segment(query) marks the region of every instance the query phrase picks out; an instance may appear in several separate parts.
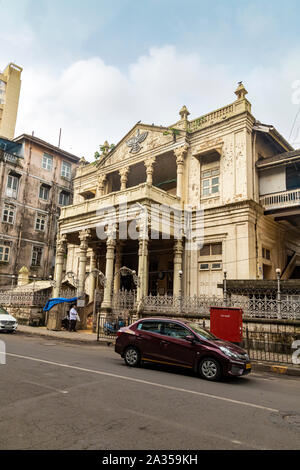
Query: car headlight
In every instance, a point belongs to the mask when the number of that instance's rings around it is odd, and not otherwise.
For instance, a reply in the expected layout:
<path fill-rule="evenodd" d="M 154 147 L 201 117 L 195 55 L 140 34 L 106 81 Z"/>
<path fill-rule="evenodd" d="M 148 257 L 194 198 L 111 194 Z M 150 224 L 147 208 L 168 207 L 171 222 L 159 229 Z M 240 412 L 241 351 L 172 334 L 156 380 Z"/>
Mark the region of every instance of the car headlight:
<path fill-rule="evenodd" d="M 226 347 L 221 346 L 220 348 L 224 354 L 225 354 L 230 357 L 232 357 L 236 359 L 241 359 L 241 356 L 238 354 L 232 351 Z"/>

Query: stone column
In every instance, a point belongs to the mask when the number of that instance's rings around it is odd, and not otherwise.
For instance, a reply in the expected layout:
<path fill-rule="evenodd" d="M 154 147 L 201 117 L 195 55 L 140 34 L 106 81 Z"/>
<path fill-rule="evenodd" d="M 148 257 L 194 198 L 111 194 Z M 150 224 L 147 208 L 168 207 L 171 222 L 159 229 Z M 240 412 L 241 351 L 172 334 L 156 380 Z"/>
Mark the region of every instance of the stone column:
<path fill-rule="evenodd" d="M 94 274 L 90 274 L 89 279 L 89 302 L 93 302 L 94 301 L 94 297 L 96 285 L 96 280 L 95 272 Z M 92 272 L 96 270 L 96 255 L 93 249 L 91 253 L 90 264 L 90 272 Z"/>
<path fill-rule="evenodd" d="M 184 159 L 186 155 L 188 148 L 187 144 L 178 148 L 174 149 L 174 153 L 176 157 L 177 169 L 177 189 L 176 193 L 177 197 L 182 197 L 183 176 L 184 166 Z"/>
<path fill-rule="evenodd" d="M 129 167 L 127 166 L 128 167 L 124 167 L 119 170 L 119 173 L 121 181 L 121 190 L 125 190 L 126 189 L 128 177 Z"/>
<path fill-rule="evenodd" d="M 147 267 L 148 265 L 148 236 L 143 232 L 139 238 L 138 263 L 138 269 L 139 285 L 137 289 L 137 302 L 141 301 L 143 297 L 147 295 L 147 289 L 148 279 L 147 281 L 148 271 Z"/>
<path fill-rule="evenodd" d="M 99 174 L 98 181 L 97 189 L 96 193 L 96 197 L 100 197 L 100 196 L 104 195 L 104 191 L 106 179 L 106 175 L 104 174 L 100 175 Z"/>
<path fill-rule="evenodd" d="M 90 231 L 89 229 L 85 229 L 79 232 L 80 246 L 79 262 L 78 275 L 78 296 L 84 294 L 85 288 L 85 281 L 86 271 L 87 257 L 88 243 L 87 241 L 89 237 L 90 239 Z"/>
<path fill-rule="evenodd" d="M 181 278 L 180 274 L 179 274 L 182 269 L 182 260 L 183 248 L 183 244 L 181 239 L 179 239 L 174 241 L 174 265 L 173 292 L 173 296 L 179 297 L 182 293 L 181 292 Z"/>
<path fill-rule="evenodd" d="M 156 158 L 155 157 L 151 157 L 144 161 L 144 163 L 146 168 L 146 173 L 147 179 L 146 177 L 146 182 L 148 185 L 152 185 L 153 181 L 153 170 L 154 172 L 153 166 L 156 160 Z"/>
<path fill-rule="evenodd" d="M 113 234 L 109 234 L 106 243 L 106 268 L 105 272 L 106 280 L 106 284 L 104 289 L 104 293 L 103 300 L 101 308 L 111 309 L 112 299 L 113 276 L 114 264 L 114 253 L 115 249 L 116 241 Z"/>
<path fill-rule="evenodd" d="M 66 242 L 67 238 L 66 234 L 60 235 L 62 234 L 58 234 L 57 238 L 56 249 L 55 267 L 54 280 L 55 280 L 52 297 L 55 298 L 59 296 L 61 287 L 62 280 L 62 276 L 64 263 L 66 251 Z"/>
<path fill-rule="evenodd" d="M 119 270 L 121 269 L 122 265 L 121 261 L 122 255 L 121 257 L 122 246 L 122 242 L 119 240 L 118 244 L 116 246 L 116 253 L 114 277 L 114 285 L 113 290 L 114 292 L 118 292 L 120 289 L 120 275 Z"/>

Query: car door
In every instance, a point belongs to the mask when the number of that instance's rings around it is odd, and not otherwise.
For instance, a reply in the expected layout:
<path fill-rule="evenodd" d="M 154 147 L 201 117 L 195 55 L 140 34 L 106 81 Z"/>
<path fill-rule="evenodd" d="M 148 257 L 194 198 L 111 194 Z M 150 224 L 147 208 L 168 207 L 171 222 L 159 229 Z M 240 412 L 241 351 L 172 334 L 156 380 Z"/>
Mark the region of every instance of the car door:
<path fill-rule="evenodd" d="M 141 352 L 142 360 L 146 360 L 159 361 L 160 357 L 160 351 L 161 347 L 160 343 L 161 339 L 162 323 L 161 321 L 145 320 L 140 322 L 135 332 L 136 334 L 136 345 Z"/>
<path fill-rule="evenodd" d="M 181 324 L 174 322 L 165 322 L 161 337 L 160 338 L 160 354 L 161 358 L 164 362 L 189 368 L 192 368 L 195 362 L 199 346 L 195 336 L 195 343 L 192 342 L 186 339 L 186 336 L 193 336 L 192 332 Z"/>

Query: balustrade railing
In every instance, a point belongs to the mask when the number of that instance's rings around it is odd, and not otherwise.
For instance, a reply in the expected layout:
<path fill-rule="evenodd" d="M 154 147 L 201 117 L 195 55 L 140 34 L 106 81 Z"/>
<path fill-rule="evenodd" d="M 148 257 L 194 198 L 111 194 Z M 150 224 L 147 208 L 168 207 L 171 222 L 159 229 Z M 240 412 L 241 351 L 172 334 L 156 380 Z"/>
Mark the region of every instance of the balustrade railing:
<path fill-rule="evenodd" d="M 263 205 L 266 210 L 279 209 L 284 207 L 288 207 L 300 205 L 300 189 L 296 189 L 298 190 L 293 190 L 280 192 L 267 195 L 261 197 L 260 200 L 261 205 Z"/>
<path fill-rule="evenodd" d="M 49 298 L 49 295 L 47 295 L 32 291 L 20 292 L 14 292 L 6 290 L 7 291 L 0 291 L 0 305 L 5 307 L 6 306 L 40 306 L 40 307 L 44 306 Z"/>

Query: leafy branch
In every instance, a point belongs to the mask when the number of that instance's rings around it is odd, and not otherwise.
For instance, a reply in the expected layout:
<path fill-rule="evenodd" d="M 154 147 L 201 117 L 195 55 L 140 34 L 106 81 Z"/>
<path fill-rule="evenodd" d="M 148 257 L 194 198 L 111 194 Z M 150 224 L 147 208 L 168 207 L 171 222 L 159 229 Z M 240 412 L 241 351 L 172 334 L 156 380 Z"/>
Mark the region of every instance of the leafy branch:
<path fill-rule="evenodd" d="M 111 144 L 110 146 L 101 145 L 99 146 L 100 152 L 96 151 L 94 154 L 94 160 L 93 164 L 95 165 L 99 162 L 101 158 L 112 150 L 115 146 L 115 144 Z"/>
<path fill-rule="evenodd" d="M 176 141 L 176 136 L 180 134 L 180 131 L 178 129 L 174 128 L 168 128 L 168 130 L 163 132 L 163 135 L 171 135 L 169 134 L 173 135 L 173 139 L 175 143 Z"/>

